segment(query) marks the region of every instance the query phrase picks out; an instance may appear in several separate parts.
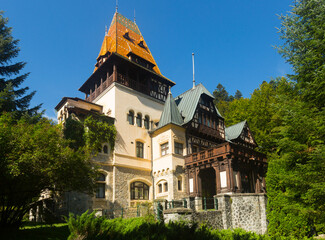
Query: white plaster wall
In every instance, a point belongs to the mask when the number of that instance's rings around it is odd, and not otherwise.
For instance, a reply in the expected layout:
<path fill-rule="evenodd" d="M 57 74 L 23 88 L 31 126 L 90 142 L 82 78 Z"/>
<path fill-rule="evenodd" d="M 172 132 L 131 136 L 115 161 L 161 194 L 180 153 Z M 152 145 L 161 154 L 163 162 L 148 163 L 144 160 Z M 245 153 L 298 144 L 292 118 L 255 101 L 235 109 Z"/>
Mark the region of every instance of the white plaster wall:
<path fill-rule="evenodd" d="M 153 137 L 153 150 L 154 148 L 153 155 L 153 172 L 156 173 L 169 169 L 174 171 L 178 165 L 183 167 L 185 163 L 184 156 L 186 152 L 185 135 L 185 129 L 171 125 L 171 127 Z M 175 141 L 183 144 L 183 155 L 175 154 L 174 143 Z M 165 156 L 161 156 L 161 144 L 167 143 L 168 141 L 169 145 L 168 152 Z"/>
<path fill-rule="evenodd" d="M 151 169 L 151 139 L 146 128 L 145 130 L 143 122 L 145 116 L 148 115 L 151 121 L 157 122 L 160 118 L 164 105 L 163 103 L 143 94 L 121 85 L 117 83 L 113 83 L 109 89 L 103 93 L 95 100 L 97 104 L 103 105 L 103 111 L 105 114 L 108 110 L 112 111 L 110 116 L 115 118 L 115 124 L 117 131 L 117 137 L 114 152 L 113 163 L 117 165 L 139 169 L 143 168 L 147 169 Z M 137 113 L 142 113 L 142 127 L 138 127 L 136 124 L 136 119 L 134 119 L 134 125 L 129 124 L 127 117 L 129 110 L 133 110 L 136 118 Z M 136 158 L 136 143 L 138 140 L 144 144 L 144 158 Z"/>
<path fill-rule="evenodd" d="M 95 103 L 103 106 L 103 113 L 106 114 L 110 109 L 111 113 L 109 115 L 110 117 L 114 117 L 115 119 L 115 112 L 116 106 L 115 108 L 116 96 L 116 87 L 114 83 L 111 85 L 96 98 L 94 102 Z"/>

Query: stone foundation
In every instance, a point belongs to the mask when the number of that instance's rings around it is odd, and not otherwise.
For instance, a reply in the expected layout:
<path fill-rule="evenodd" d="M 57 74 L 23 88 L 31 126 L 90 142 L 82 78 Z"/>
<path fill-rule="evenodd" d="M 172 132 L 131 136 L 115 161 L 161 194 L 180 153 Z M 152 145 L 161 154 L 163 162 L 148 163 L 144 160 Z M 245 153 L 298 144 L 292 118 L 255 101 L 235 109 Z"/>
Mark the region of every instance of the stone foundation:
<path fill-rule="evenodd" d="M 180 208 L 168 209 L 163 211 L 165 222 L 171 221 L 184 220 L 192 221 L 200 223 L 205 223 L 214 228 L 219 229 L 228 229 L 241 228 L 248 231 L 252 231 L 261 234 L 265 234 L 267 230 L 266 207 L 267 199 L 265 194 L 256 194 L 251 193 L 247 194 L 238 194 L 226 195 L 228 194 L 214 196 L 218 201 L 218 210 L 212 210 L 204 211 L 204 210 Z M 194 200 L 199 201 L 198 198 Z"/>
<path fill-rule="evenodd" d="M 225 228 L 240 228 L 244 229 L 248 231 L 253 231 L 259 234 L 264 234 L 267 230 L 266 207 L 267 199 L 266 194 L 245 193 L 247 194 L 218 195 L 216 196 L 218 200 L 219 206 L 219 210 L 221 210 L 223 220 L 225 220 Z"/>

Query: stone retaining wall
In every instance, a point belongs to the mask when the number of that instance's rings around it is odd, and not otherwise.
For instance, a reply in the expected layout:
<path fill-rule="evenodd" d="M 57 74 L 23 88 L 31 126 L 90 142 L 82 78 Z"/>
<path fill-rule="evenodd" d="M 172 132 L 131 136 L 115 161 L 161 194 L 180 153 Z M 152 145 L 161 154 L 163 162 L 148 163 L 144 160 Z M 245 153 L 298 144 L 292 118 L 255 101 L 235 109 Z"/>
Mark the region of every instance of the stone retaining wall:
<path fill-rule="evenodd" d="M 210 210 L 206 211 L 181 208 L 163 210 L 165 222 L 169 221 L 186 220 L 201 223 L 206 223 L 210 226 L 217 229 L 228 229 L 241 228 L 248 231 L 252 231 L 263 235 L 267 230 L 266 207 L 267 199 L 265 194 L 258 194 L 249 193 L 245 194 L 234 194 L 228 195 L 226 194 L 214 196 L 218 199 L 218 210 Z M 198 201 L 201 199 L 197 198 L 194 200 Z"/>

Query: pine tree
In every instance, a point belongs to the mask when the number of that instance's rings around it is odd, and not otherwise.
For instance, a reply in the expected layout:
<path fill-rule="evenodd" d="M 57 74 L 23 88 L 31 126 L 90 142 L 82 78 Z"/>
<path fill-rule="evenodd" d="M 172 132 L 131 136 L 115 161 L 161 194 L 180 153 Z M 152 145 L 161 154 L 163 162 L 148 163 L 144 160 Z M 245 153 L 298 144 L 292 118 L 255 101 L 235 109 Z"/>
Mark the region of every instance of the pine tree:
<path fill-rule="evenodd" d="M 14 112 L 20 115 L 25 112 L 32 114 L 36 113 L 39 109 L 41 105 L 31 108 L 29 106 L 31 100 L 35 93 L 35 91 L 28 94 L 27 92 L 30 88 L 26 87 L 21 88 L 19 87 L 24 81 L 28 77 L 29 73 L 20 74 L 26 63 L 24 62 L 14 62 L 14 60 L 18 55 L 20 50 L 18 46 L 19 40 L 13 38 L 11 34 L 12 34 L 12 28 L 7 26 L 8 19 L 3 17 L 3 12 L 0 12 L 0 114 L 4 112 Z"/>
<path fill-rule="evenodd" d="M 235 94 L 234 99 L 238 99 L 237 100 L 241 98 L 242 98 L 242 94 L 238 89 Z"/>

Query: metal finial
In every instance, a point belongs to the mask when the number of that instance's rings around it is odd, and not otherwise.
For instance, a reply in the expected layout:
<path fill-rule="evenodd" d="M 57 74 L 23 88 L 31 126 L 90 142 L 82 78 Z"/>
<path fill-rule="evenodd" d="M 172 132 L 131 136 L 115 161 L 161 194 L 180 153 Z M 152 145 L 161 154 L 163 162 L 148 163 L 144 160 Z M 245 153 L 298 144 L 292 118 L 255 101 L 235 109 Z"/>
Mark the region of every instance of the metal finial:
<path fill-rule="evenodd" d="M 107 24 L 105 27 L 105 35 L 109 34 L 108 33 Z"/>
<path fill-rule="evenodd" d="M 118 0 L 116 0 L 116 14 L 118 11 Z"/>
<path fill-rule="evenodd" d="M 169 90 L 168 94 L 171 94 L 171 86 L 169 86 Z"/>
<path fill-rule="evenodd" d="M 195 87 L 195 76 L 194 63 L 194 53 L 192 53 L 192 57 L 193 69 L 193 90 Z"/>
<path fill-rule="evenodd" d="M 136 12 L 134 8 L 134 23 L 136 23 Z"/>

